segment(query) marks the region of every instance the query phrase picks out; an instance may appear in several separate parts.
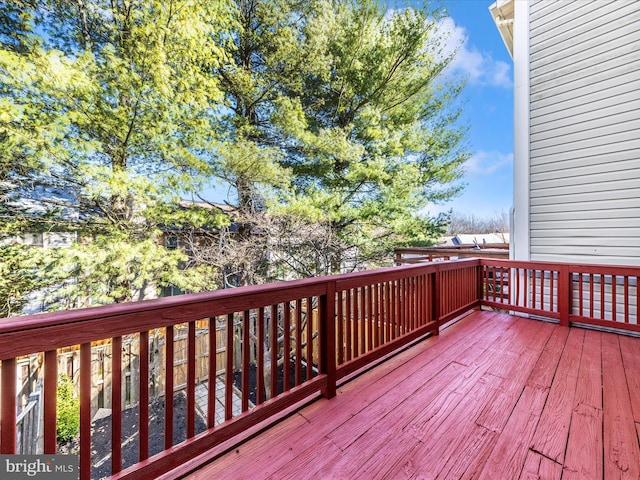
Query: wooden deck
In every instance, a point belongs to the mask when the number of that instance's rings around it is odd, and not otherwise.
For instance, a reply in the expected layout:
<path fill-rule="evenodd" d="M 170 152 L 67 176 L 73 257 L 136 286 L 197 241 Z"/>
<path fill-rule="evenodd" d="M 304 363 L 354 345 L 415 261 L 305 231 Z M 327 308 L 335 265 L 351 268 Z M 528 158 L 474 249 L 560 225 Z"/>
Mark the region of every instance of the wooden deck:
<path fill-rule="evenodd" d="M 379 478 L 460 479 L 640 479 L 640 338 L 574 328 L 485 311 L 473 313 L 435 337 L 423 341 L 340 387 L 336 398 L 317 400 L 260 435 L 244 443 L 187 477 L 191 479 L 259 479 L 263 478 L 372 479 Z"/>

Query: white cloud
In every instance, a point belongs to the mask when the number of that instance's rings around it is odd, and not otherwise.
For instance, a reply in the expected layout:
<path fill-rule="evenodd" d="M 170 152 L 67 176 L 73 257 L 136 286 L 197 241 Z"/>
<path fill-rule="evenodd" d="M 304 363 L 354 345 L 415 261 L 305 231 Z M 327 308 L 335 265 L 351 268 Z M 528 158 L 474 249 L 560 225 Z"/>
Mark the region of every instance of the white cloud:
<path fill-rule="evenodd" d="M 489 175 L 506 166 L 512 165 L 513 161 L 513 153 L 503 153 L 496 151 L 477 151 L 465 164 L 466 170 L 468 174 Z"/>
<path fill-rule="evenodd" d="M 470 84 L 494 86 L 508 88 L 512 87 L 511 66 L 504 61 L 494 60 L 488 52 L 481 52 L 474 46 L 469 44 L 469 39 L 466 31 L 463 27 L 456 25 L 451 16 L 437 22 L 437 34 L 447 38 L 441 55 L 446 56 L 451 54 L 457 47 L 457 52 L 449 67 L 452 72 L 465 74 Z"/>

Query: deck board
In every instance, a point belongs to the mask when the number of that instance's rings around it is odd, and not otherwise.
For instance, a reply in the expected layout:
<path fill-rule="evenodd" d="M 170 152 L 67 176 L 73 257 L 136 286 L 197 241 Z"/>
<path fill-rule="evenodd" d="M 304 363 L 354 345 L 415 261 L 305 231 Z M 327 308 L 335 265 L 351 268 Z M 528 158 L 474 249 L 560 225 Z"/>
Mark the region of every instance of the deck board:
<path fill-rule="evenodd" d="M 553 326 L 547 323 L 536 325 L 529 321 L 523 319 L 523 325 L 520 331 L 521 342 L 519 354 L 516 359 L 511 359 L 510 355 L 506 358 L 499 354 L 495 354 L 496 364 L 508 364 L 509 368 L 499 389 L 478 418 L 477 423 L 493 431 L 500 432 L 504 428 L 524 390 L 526 382 L 541 357 L 541 351 L 548 342 Z"/>
<path fill-rule="evenodd" d="M 585 480 L 597 478 L 602 478 L 603 466 L 602 409 L 602 376 L 601 333 L 587 330 L 585 334 L 575 395 L 575 407 L 572 412 L 569 436 L 565 455 L 563 480 Z"/>
<path fill-rule="evenodd" d="M 535 452 L 530 450 L 527 455 L 523 469 L 520 476 L 520 480 L 560 480 L 563 474 L 563 470 L 561 465 Z"/>
<path fill-rule="evenodd" d="M 559 361 L 561 357 L 570 329 L 567 327 L 556 326 L 553 331 L 540 357 L 527 381 L 527 385 L 532 386 L 551 387 Z"/>
<path fill-rule="evenodd" d="M 335 429 L 327 436 L 334 440 L 341 448 L 346 449 L 370 430 L 379 426 L 390 412 L 394 412 L 393 421 L 384 422 L 388 428 L 395 428 L 400 431 L 404 424 L 409 422 L 415 411 L 425 408 L 444 391 L 446 392 L 449 385 L 462 375 L 467 367 L 454 362 L 448 365 L 436 375 L 426 380 L 430 380 L 428 387 L 416 389 L 410 388 L 405 390 L 398 388 L 391 391 L 368 409 L 365 414 L 352 417 L 349 421 L 345 422 L 340 429 Z M 427 383 L 422 383 L 422 387 Z"/>
<path fill-rule="evenodd" d="M 634 424 L 629 392 L 621 356 L 619 339 L 617 335 L 608 333 L 602 335 L 603 395 L 604 417 L 604 476 L 608 479 L 632 479 L 637 480 L 640 476 L 640 456 L 636 430 Z"/>
<path fill-rule="evenodd" d="M 345 479 L 406 478 L 435 479 L 533 479 L 552 480 L 640 478 L 640 422 L 637 417 L 637 379 L 640 339 L 556 325 L 492 312 L 475 312 L 442 332 L 402 352 L 339 387 L 336 398 L 318 400 L 186 477 L 192 480 L 215 479 L 310 478 Z"/>
<path fill-rule="evenodd" d="M 584 330 L 573 328 L 570 332 L 554 378 L 544 410 L 534 436 L 533 450 L 556 462 L 563 461 L 573 409 L 580 361 L 584 340 Z"/>
<path fill-rule="evenodd" d="M 482 399 L 487 398 L 497 387 L 501 379 L 491 374 L 484 374 L 465 395 L 459 396 L 459 401 L 445 419 L 431 426 L 429 437 L 438 438 L 438 442 L 425 441 L 427 437 L 423 437 L 415 451 L 408 453 L 402 463 L 407 464 L 411 463 L 419 474 L 426 472 L 442 473 L 447 463 L 450 458 L 464 458 L 469 455 L 482 452 L 476 452 L 472 450 L 485 440 L 490 441 L 494 436 L 493 432 L 476 425 L 474 421 L 478 414 L 482 404 Z M 390 471 L 387 478 L 396 478 L 400 476 L 397 471 Z M 468 432 L 468 435 L 461 436 L 460 431 Z"/>
<path fill-rule="evenodd" d="M 451 451 L 443 468 L 437 475 L 438 480 L 456 479 L 473 480 L 478 478 L 482 468 L 486 462 L 494 447 L 499 435 L 496 433 L 479 426 L 474 423 L 466 433 L 463 441 L 460 442 L 456 449 Z"/>
<path fill-rule="evenodd" d="M 519 478 L 524 466 L 534 432 L 542 412 L 549 390 L 545 388 L 525 386 L 519 399 L 500 435 L 493 450 L 488 458 L 479 478 L 481 480 L 510 479 Z"/>
<path fill-rule="evenodd" d="M 619 340 L 629 391 L 633 414 L 635 422 L 640 422 L 640 373 L 640 349 L 637 342 L 632 337 L 620 337 Z"/>

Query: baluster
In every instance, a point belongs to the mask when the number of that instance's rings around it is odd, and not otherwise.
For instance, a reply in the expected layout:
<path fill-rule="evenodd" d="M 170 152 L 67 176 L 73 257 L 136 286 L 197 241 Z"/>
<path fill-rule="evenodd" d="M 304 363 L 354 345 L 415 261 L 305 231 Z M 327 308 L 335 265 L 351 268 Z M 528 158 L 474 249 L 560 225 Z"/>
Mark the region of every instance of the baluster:
<path fill-rule="evenodd" d="M 257 370 L 256 374 L 257 378 L 257 400 L 256 402 L 258 405 L 264 402 L 265 398 L 265 385 L 264 380 L 265 358 L 265 322 L 264 307 L 260 307 L 258 310 L 258 324 L 257 347 Z"/>
<path fill-rule="evenodd" d="M 87 479 L 91 478 L 91 394 L 91 343 L 83 343 L 80 348 L 80 444 L 79 475 L 80 479 Z"/>
<path fill-rule="evenodd" d="M 16 387 L 17 381 L 16 362 L 15 358 L 11 358 L 2 360 L 1 371 L 0 389 L 2 393 L 2 403 L 0 409 L 0 449 L 2 454 L 16 454 L 16 415 L 17 411 L 16 396 Z"/>
<path fill-rule="evenodd" d="M 209 352 L 208 361 L 208 387 L 207 410 L 207 427 L 210 429 L 215 427 L 216 413 L 217 369 L 217 326 L 216 317 L 210 317 L 208 322 L 209 332 L 209 343 L 208 348 Z"/>
<path fill-rule="evenodd" d="M 165 352 L 166 362 L 165 369 L 166 373 L 165 380 L 165 423 L 164 427 L 165 431 L 164 446 L 165 450 L 171 448 L 173 444 L 173 430 L 174 408 L 173 396 L 174 384 L 174 326 L 167 326 L 165 334 Z"/>
<path fill-rule="evenodd" d="M 296 303 L 296 354 L 295 377 L 295 384 L 299 386 L 302 382 L 302 361 L 301 363 L 302 355 L 302 300 L 297 298 Z"/>
<path fill-rule="evenodd" d="M 271 398 L 275 398 L 278 394 L 278 319 L 278 305 L 271 305 L 270 312 L 270 344 L 271 356 L 270 360 L 271 374 L 271 381 L 270 386 L 271 394 Z"/>
<path fill-rule="evenodd" d="M 251 351 L 250 330 L 250 310 L 244 310 L 242 320 L 242 340 L 241 353 L 242 357 L 241 376 L 241 380 L 242 384 L 241 388 L 242 392 L 241 407 L 242 412 L 248 411 L 249 407 L 250 383 L 250 355 Z M 256 372 L 259 376 L 260 371 Z"/>
<path fill-rule="evenodd" d="M 142 331 L 139 335 L 139 407 L 138 412 L 139 434 L 139 453 L 138 457 L 140 461 L 146 460 L 149 456 L 149 335 L 148 331 Z"/>
<path fill-rule="evenodd" d="M 234 357 L 234 313 L 227 314 L 226 337 L 226 354 L 225 377 L 225 420 L 230 420 L 233 416 L 233 408 L 232 397 L 233 391 L 232 387 L 233 385 L 233 373 L 234 365 L 233 361 Z"/>
<path fill-rule="evenodd" d="M 111 458 L 111 473 L 114 474 L 120 472 L 122 466 L 121 447 L 122 415 L 122 337 L 119 336 L 112 339 L 112 353 L 111 400 L 112 407 L 111 422 L 111 441 L 112 445 Z"/>
<path fill-rule="evenodd" d="M 57 431 L 56 427 L 57 391 L 58 369 L 57 350 L 50 350 L 45 352 L 44 365 L 44 454 L 55 454 L 57 449 Z"/>
<path fill-rule="evenodd" d="M 291 374 L 290 370 L 291 362 L 290 356 L 291 344 L 291 306 L 289 300 L 283 304 L 283 328 L 284 332 L 283 337 L 283 351 L 284 359 L 283 363 L 284 367 L 283 372 L 283 391 L 290 391 L 291 382 Z"/>
<path fill-rule="evenodd" d="M 306 299 L 307 314 L 306 331 L 307 344 L 306 347 L 306 357 L 307 365 L 306 374 L 307 372 L 306 380 L 309 381 L 313 376 L 313 302 L 311 296 Z"/>
<path fill-rule="evenodd" d="M 186 438 L 192 438 L 195 434 L 195 395 L 196 373 L 196 326 L 195 321 L 190 321 L 188 324 L 188 339 L 187 362 L 187 421 Z"/>

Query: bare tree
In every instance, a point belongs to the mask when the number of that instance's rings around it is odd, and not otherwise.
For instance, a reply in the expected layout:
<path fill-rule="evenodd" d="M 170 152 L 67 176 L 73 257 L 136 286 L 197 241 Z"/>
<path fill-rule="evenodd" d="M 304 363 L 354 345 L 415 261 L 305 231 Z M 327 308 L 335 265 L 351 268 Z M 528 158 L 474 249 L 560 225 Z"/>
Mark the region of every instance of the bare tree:
<path fill-rule="evenodd" d="M 268 260 L 270 248 L 269 240 L 271 235 L 273 222 L 265 212 L 232 207 L 224 207 L 225 213 L 229 215 L 230 221 L 229 225 L 215 226 L 205 229 L 182 231 L 176 234 L 180 237 L 180 244 L 187 251 L 189 258 L 188 263 L 184 266 L 193 267 L 204 265 L 215 267 L 218 275 L 216 282 L 219 288 L 223 288 L 264 283 L 270 280 L 268 272 Z M 219 207 L 211 205 L 213 209 Z"/>
<path fill-rule="evenodd" d="M 472 213 L 466 214 L 458 212 L 451 212 L 450 221 L 447 231 L 448 235 L 478 233 L 505 233 L 509 231 L 509 214 L 503 210 L 497 211 L 490 217 L 478 217 Z"/>

